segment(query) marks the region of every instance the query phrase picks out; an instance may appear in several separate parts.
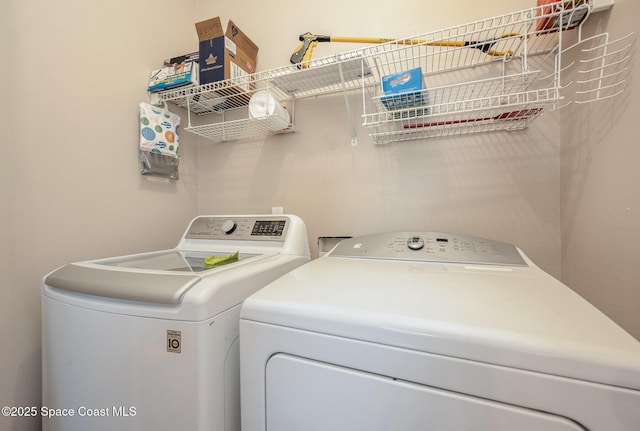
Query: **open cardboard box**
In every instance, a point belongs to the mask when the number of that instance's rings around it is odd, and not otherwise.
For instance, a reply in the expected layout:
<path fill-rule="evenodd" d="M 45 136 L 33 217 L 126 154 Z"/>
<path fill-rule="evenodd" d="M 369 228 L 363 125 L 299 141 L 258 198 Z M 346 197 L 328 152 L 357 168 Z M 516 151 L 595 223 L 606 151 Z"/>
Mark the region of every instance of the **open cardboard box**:
<path fill-rule="evenodd" d="M 234 98 L 241 98 L 244 104 L 248 103 L 250 92 L 254 89 L 251 74 L 255 73 L 258 51 L 258 46 L 241 30 L 230 19 L 227 25 L 226 32 L 223 32 L 220 17 L 215 17 L 195 24 L 199 40 L 199 72 L 200 85 L 229 79 L 234 85 L 216 92 L 224 96 L 237 96 Z"/>

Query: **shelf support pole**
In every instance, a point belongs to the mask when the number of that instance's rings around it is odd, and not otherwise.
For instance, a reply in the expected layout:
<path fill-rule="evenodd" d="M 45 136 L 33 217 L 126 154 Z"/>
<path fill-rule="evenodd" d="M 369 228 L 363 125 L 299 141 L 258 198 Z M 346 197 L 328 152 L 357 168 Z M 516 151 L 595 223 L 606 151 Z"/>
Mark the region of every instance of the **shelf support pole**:
<path fill-rule="evenodd" d="M 351 146 L 357 146 L 357 139 L 356 132 L 352 117 L 350 105 L 348 98 L 342 65 L 342 64 L 338 63 L 338 67 L 345 103 L 349 124 L 351 128 Z"/>
<path fill-rule="evenodd" d="M 187 127 L 190 128 L 191 128 L 191 115 L 190 102 L 191 98 L 189 94 L 188 93 L 186 97 L 187 101 L 187 113 L 188 123 Z"/>

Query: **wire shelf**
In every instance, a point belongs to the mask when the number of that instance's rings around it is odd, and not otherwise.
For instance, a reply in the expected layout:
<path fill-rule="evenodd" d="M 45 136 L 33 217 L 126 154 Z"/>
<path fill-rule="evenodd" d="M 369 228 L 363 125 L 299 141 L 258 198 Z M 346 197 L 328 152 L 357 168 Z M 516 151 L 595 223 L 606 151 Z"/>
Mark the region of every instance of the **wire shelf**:
<path fill-rule="evenodd" d="M 185 130 L 215 142 L 232 141 L 283 133 L 294 131 L 293 122 L 293 116 L 290 122 L 284 123 L 282 119 L 276 115 L 268 115 L 258 118 L 250 118 L 249 111 L 249 103 L 253 95 L 262 90 L 268 91 L 271 96 L 281 104 L 291 100 L 291 96 L 281 89 L 270 84 L 265 75 L 254 74 L 242 80 L 232 79 L 186 88 L 182 88 L 153 94 L 152 103 L 164 103 L 168 101 L 186 109 L 188 114 L 188 124 Z M 217 113 L 205 125 L 192 125 L 191 113 L 201 116 Z M 232 120 L 227 120 L 227 113 L 231 113 Z"/>
<path fill-rule="evenodd" d="M 368 128 L 375 143 L 384 144 L 396 141 L 428 138 L 489 131 L 522 129 L 547 109 L 553 109 L 560 99 L 560 76 L 557 64 L 563 33 L 581 24 L 588 15 L 590 6 L 586 0 L 567 0 L 553 4 L 516 12 L 413 37 L 405 43 L 390 43 L 373 47 L 369 59 L 380 83 L 387 77 L 401 76 L 409 70 L 419 70 L 421 89 L 389 96 L 380 86 L 368 86 L 363 93 L 363 125 Z M 383 103 L 393 96 L 393 104 Z"/>
<path fill-rule="evenodd" d="M 152 103 L 172 102 L 196 114 L 219 114 L 219 120 L 203 126 L 192 126 L 190 116 L 187 130 L 217 142 L 294 131 L 293 106 L 296 99 L 343 93 L 350 114 L 346 93 L 355 91 L 362 92 L 363 125 L 369 129 L 375 143 L 380 143 L 499 130 L 514 130 L 524 128 L 545 110 L 555 109 L 572 83 L 564 84 L 563 76 L 580 67 L 575 84 L 575 93 L 590 101 L 617 95 L 624 80 L 622 72 L 612 73 L 614 67 L 628 57 L 629 45 L 626 41 L 610 43 L 607 36 L 595 49 L 581 45 L 581 26 L 591 11 L 590 0 L 561 0 L 553 3 L 419 35 L 365 46 L 352 51 L 256 73 L 242 81 L 229 80 L 188 88 L 183 88 L 152 95 Z M 269 124 L 270 119 L 260 122 L 250 120 L 245 112 L 252 94 L 266 88 L 280 101 L 291 104 L 292 122 L 283 128 Z M 389 104 L 381 84 L 385 77 L 418 68 L 423 87 L 407 95 L 399 95 L 400 103 Z M 578 65 L 562 65 L 564 32 L 576 28 L 578 32 L 579 47 L 588 59 Z M 230 110 L 240 110 L 245 118 L 226 122 L 224 113 Z M 608 46 L 626 43 L 620 51 Z"/>
<path fill-rule="evenodd" d="M 213 114 L 221 114 L 228 110 L 242 108 L 247 106 L 252 95 L 258 90 L 270 90 L 278 100 L 286 100 L 290 97 L 284 92 L 275 87 L 271 86 L 263 79 L 256 79 L 256 75 L 250 75 L 243 79 L 231 79 L 190 87 L 183 87 L 178 89 L 152 94 L 151 97 L 154 104 L 166 102 L 171 102 L 198 115 Z"/>
<path fill-rule="evenodd" d="M 548 105 L 558 97 L 558 89 L 548 89 L 518 93 L 512 93 L 505 97 L 500 96 L 477 99 L 474 102 L 479 108 L 450 113 L 445 116 L 423 115 L 424 111 L 419 108 L 408 109 L 402 112 L 402 117 L 383 120 L 376 124 L 371 124 L 371 136 L 376 144 L 386 144 L 401 140 L 411 140 L 492 131 L 505 130 L 509 131 L 523 129 L 532 121 L 539 116 Z"/>
<path fill-rule="evenodd" d="M 453 119 L 445 121 L 417 124 L 421 127 L 414 127 L 410 124 L 406 125 L 403 129 L 387 129 L 383 132 L 374 134 L 374 142 L 377 144 L 388 144 L 394 142 L 433 138 L 458 135 L 496 131 L 512 131 L 525 129 L 529 123 L 542 113 L 542 108 L 527 108 L 527 109 L 505 112 L 487 116 L 486 117 Z"/>
<path fill-rule="evenodd" d="M 375 80 L 362 51 L 348 53 L 311 61 L 304 70 L 296 65 L 282 67 L 266 73 L 269 84 L 284 91 L 289 95 L 295 98 L 333 94 L 351 90 L 361 90 L 363 83 L 375 84 Z"/>
<path fill-rule="evenodd" d="M 423 90 L 421 99 L 429 102 L 419 106 L 413 106 L 391 111 L 385 109 L 381 102 L 382 96 L 372 97 L 373 103 L 378 107 L 375 113 L 363 115 L 364 125 L 370 128 L 375 143 L 388 143 L 394 140 L 428 138 L 481 131 L 512 130 L 525 126 L 539 115 L 544 108 L 549 108 L 559 100 L 559 90 L 554 87 L 535 89 L 530 89 L 531 83 L 538 78 L 539 71 L 469 82 Z"/>
<path fill-rule="evenodd" d="M 289 124 L 283 124 L 282 119 L 274 115 L 253 119 L 249 118 L 229 121 L 221 121 L 198 126 L 188 126 L 185 130 L 215 142 L 219 142 L 240 140 L 255 137 L 261 137 L 275 134 L 286 133 L 294 131 L 293 125 Z"/>

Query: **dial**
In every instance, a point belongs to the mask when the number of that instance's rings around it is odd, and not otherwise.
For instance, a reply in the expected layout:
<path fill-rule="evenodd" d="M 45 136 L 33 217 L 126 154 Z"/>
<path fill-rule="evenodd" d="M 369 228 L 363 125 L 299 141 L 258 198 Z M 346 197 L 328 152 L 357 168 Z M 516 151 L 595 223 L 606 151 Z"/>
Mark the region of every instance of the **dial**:
<path fill-rule="evenodd" d="M 234 220 L 228 219 L 223 222 L 223 223 L 221 228 L 223 233 L 227 235 L 228 235 L 234 232 L 237 226 L 237 224 Z"/>
<path fill-rule="evenodd" d="M 424 246 L 424 241 L 421 237 L 413 236 L 415 237 L 410 237 L 407 241 L 407 247 L 412 250 L 419 250 L 423 248 Z"/>

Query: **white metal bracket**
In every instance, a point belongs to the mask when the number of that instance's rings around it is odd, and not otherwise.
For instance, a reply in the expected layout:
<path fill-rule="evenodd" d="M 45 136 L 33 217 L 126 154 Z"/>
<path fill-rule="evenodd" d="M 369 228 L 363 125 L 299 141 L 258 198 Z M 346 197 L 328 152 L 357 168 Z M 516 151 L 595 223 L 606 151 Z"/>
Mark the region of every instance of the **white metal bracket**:
<path fill-rule="evenodd" d="M 610 9 L 614 4 L 614 0 L 591 0 L 592 9 L 591 10 L 592 13 L 597 12 L 604 11 Z"/>
<path fill-rule="evenodd" d="M 347 113 L 347 116 L 351 130 L 351 146 L 357 146 L 357 139 L 355 127 L 352 116 L 351 111 L 350 104 L 348 98 L 342 64 L 338 63 L 338 68 L 342 90 L 345 101 L 345 105 Z"/>

